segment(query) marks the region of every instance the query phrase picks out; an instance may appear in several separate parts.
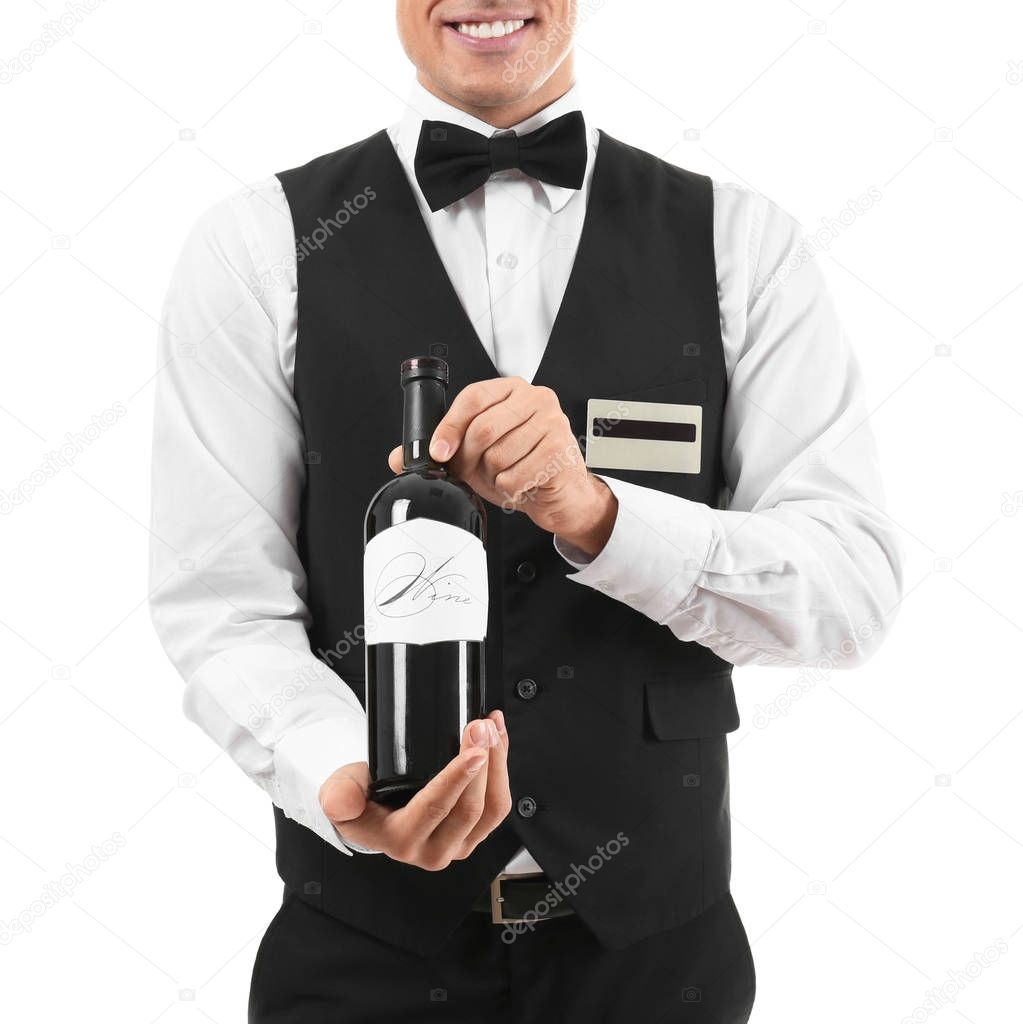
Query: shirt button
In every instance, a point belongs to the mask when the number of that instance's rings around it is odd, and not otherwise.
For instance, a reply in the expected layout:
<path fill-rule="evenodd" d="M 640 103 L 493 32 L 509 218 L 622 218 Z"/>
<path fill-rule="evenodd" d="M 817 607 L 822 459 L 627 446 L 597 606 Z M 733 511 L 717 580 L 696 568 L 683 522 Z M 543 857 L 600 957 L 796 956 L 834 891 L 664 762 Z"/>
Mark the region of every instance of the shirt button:
<path fill-rule="evenodd" d="M 537 575 L 535 565 L 529 561 L 524 561 L 517 566 L 515 571 L 517 577 L 521 582 L 528 583 L 534 581 Z"/>
<path fill-rule="evenodd" d="M 497 263 L 499 267 L 508 270 L 514 270 L 517 266 L 519 262 L 517 256 L 512 253 L 504 252 L 497 257 Z"/>
<path fill-rule="evenodd" d="M 537 808 L 537 802 L 532 798 L 527 796 L 518 800 L 517 805 L 517 810 L 520 816 L 524 818 L 530 818 L 535 815 Z"/>
<path fill-rule="evenodd" d="M 525 678 L 518 681 L 516 688 L 517 695 L 524 700 L 532 700 L 536 695 L 538 691 L 538 687 L 534 679 L 529 678 Z"/>

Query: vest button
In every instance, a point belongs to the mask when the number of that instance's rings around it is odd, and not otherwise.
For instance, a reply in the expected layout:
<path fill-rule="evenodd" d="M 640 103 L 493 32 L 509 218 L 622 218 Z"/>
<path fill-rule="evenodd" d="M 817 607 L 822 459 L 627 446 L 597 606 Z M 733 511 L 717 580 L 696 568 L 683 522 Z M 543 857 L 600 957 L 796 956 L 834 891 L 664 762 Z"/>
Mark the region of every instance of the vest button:
<path fill-rule="evenodd" d="M 538 691 L 537 683 L 532 678 L 523 678 L 518 681 L 516 685 L 516 691 L 518 696 L 524 700 L 532 700 L 536 695 Z"/>
<path fill-rule="evenodd" d="M 537 574 L 535 565 L 529 561 L 524 561 L 517 566 L 515 571 L 517 577 L 521 582 L 528 583 L 534 581 Z"/>
<path fill-rule="evenodd" d="M 520 816 L 524 818 L 530 818 L 535 815 L 537 808 L 537 803 L 532 797 L 523 797 L 517 801 L 517 810 Z"/>
<path fill-rule="evenodd" d="M 502 269 L 513 270 L 518 266 L 518 258 L 514 253 L 504 252 L 497 257 L 497 263 Z"/>

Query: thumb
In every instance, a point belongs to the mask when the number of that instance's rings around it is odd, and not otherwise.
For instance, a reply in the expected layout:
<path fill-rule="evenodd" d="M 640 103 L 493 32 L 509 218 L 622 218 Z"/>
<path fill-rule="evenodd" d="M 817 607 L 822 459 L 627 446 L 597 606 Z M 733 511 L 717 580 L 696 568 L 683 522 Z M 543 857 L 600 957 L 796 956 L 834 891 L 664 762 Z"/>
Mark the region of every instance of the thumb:
<path fill-rule="evenodd" d="M 388 463 L 393 473 L 401 473 L 403 466 L 403 454 L 401 446 L 398 446 L 391 451 L 388 457 Z"/>
<path fill-rule="evenodd" d="M 360 817 L 366 809 L 369 780 L 368 763 L 362 762 L 344 766 L 331 775 L 321 787 L 319 797 L 323 811 L 332 822 L 339 823 L 351 821 Z"/>

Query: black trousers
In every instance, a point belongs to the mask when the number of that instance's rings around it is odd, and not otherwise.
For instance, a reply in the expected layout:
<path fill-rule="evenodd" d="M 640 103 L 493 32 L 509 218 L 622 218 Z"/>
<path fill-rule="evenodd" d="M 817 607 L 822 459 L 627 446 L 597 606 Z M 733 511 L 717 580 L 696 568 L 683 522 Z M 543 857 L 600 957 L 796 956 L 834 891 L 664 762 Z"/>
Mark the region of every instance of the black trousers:
<path fill-rule="evenodd" d="M 730 894 L 684 926 L 654 935 L 621 951 L 605 951 L 577 916 L 542 921 L 507 942 L 508 933 L 483 913 L 471 912 L 443 948 L 427 958 L 393 947 L 326 915 L 289 893 L 260 943 L 253 971 L 249 1010 L 249 1024 L 554 1024 L 747 1024 L 755 997 L 755 973 L 748 939 Z"/>

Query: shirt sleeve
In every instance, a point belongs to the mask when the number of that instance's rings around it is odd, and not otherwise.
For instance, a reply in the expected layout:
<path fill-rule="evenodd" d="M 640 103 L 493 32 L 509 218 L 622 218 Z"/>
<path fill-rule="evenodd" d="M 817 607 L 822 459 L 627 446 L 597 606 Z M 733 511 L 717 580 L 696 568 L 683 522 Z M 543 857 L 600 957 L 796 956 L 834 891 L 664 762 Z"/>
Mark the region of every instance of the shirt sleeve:
<path fill-rule="evenodd" d="M 151 616 L 164 648 L 185 681 L 184 710 L 286 813 L 338 848 L 349 852 L 318 804 L 321 784 L 343 764 L 366 760 L 366 722 L 356 695 L 311 651 L 307 636 L 306 580 L 296 547 L 300 498 L 305 479 L 303 436 L 297 407 L 281 364 L 280 319 L 294 315 L 294 303 L 274 293 L 285 277 L 250 245 L 253 222 L 245 204 L 258 202 L 291 252 L 290 217 L 280 191 L 244 192 L 214 207 L 199 219 L 185 242 L 167 293 L 158 341 L 152 481 Z"/>
<path fill-rule="evenodd" d="M 844 668 L 860 663 L 877 649 L 896 612 L 901 592 L 901 549 L 894 523 L 886 516 L 879 467 L 860 370 L 823 277 L 813 239 L 803 235 L 795 221 L 763 198 L 736 186 L 716 196 L 715 228 L 723 340 L 730 379 L 724 417 L 722 458 L 729 495 L 723 511 L 604 475 L 619 503 L 618 515 L 608 544 L 592 561 L 556 537 L 554 546 L 577 571 L 569 579 L 600 590 L 671 629 L 680 640 L 699 642 L 733 664 L 806 665 L 825 657 Z"/>

